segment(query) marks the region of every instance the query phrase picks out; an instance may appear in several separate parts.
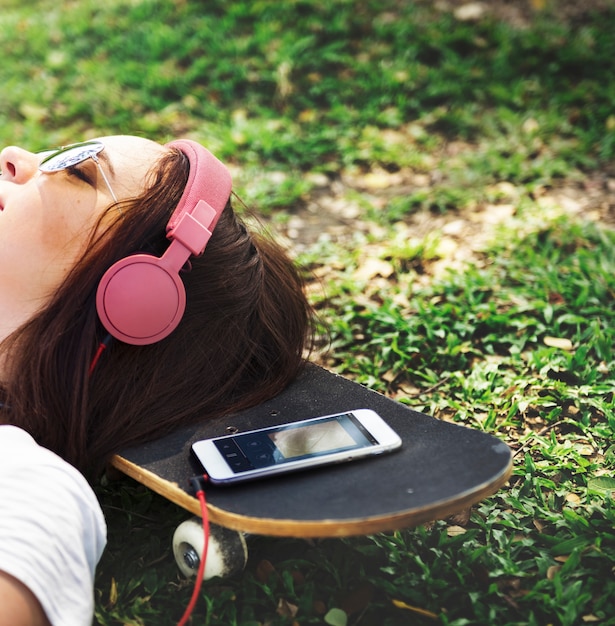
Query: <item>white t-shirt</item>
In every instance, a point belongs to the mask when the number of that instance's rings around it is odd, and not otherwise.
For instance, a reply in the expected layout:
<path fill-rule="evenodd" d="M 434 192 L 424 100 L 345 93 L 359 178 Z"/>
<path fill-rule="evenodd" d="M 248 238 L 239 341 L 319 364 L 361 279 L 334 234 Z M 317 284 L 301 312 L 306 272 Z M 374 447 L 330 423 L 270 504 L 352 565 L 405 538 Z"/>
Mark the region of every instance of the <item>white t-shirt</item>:
<path fill-rule="evenodd" d="M 0 429 L 0 569 L 16 578 L 29 588 L 36 596 L 53 626 L 84 626 L 92 624 L 94 604 L 93 590 L 95 569 L 106 543 L 106 527 L 103 515 L 93 491 L 83 476 L 72 466 L 50 451 L 36 444 L 31 436 L 17 427 L 2 425 Z"/>

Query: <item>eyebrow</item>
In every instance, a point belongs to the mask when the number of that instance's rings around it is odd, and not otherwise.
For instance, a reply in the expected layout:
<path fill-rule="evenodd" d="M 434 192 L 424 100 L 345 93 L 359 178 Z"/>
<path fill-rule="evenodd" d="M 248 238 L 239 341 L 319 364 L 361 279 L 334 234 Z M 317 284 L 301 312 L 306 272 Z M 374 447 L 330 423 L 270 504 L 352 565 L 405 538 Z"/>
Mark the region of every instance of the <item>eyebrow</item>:
<path fill-rule="evenodd" d="M 118 198 L 113 190 L 103 167 L 100 158 L 101 156 L 112 177 L 115 179 L 115 171 L 112 164 L 110 160 L 103 150 L 103 151 L 98 154 L 91 155 L 90 158 L 95 162 L 96 168 L 99 172 L 103 179 L 107 188 L 111 195 L 111 196 L 116 203 L 118 202 Z"/>
<path fill-rule="evenodd" d="M 104 162 L 108 169 L 111 175 L 115 178 L 115 169 L 109 157 L 106 153 L 106 145 L 104 150 L 103 150 L 97 155 L 95 155 L 99 160 Z"/>

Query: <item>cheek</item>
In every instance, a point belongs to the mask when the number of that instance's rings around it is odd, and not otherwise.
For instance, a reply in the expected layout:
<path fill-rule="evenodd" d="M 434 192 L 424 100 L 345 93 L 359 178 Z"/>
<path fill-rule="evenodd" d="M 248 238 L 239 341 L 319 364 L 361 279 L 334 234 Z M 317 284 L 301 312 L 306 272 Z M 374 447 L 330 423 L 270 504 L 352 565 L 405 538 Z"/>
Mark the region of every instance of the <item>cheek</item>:
<path fill-rule="evenodd" d="M 58 264 L 70 267 L 81 255 L 85 249 L 93 231 L 97 219 L 97 215 L 91 202 L 85 202 L 80 199 L 67 200 L 60 206 L 50 207 L 41 222 L 39 237 L 41 244 L 55 261 Z"/>

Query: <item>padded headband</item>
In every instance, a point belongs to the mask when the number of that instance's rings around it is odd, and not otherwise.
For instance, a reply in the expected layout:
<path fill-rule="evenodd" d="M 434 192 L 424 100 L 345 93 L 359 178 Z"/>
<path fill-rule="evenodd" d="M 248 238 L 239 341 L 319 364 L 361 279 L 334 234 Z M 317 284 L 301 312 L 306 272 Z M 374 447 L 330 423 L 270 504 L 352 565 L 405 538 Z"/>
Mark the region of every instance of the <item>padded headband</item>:
<path fill-rule="evenodd" d="M 216 157 L 196 142 L 188 140 L 176 140 L 165 145 L 170 148 L 177 148 L 186 155 L 190 164 L 188 180 L 183 194 L 166 227 L 166 235 L 171 243 L 161 258 L 148 254 L 134 254 L 119 260 L 106 271 L 98 286 L 96 302 L 99 317 L 103 325 L 112 336 L 128 344 L 143 345 L 154 343 L 166 337 L 177 327 L 184 313 L 186 300 L 185 289 L 179 273 L 191 256 L 201 256 L 230 197 L 232 183 L 229 171 Z"/>
<path fill-rule="evenodd" d="M 227 203 L 231 193 L 232 181 L 228 170 L 214 155 L 199 144 L 190 140 L 177 140 L 167 143 L 165 147 L 178 149 L 188 157 L 190 165 L 190 171 L 184 192 L 167 225 L 167 238 L 173 239 L 171 232 L 179 223 L 185 214 L 193 215 L 198 222 L 200 215 L 209 233 L 201 251 L 197 256 L 202 253 L 207 242 L 217 223 L 219 218 Z"/>

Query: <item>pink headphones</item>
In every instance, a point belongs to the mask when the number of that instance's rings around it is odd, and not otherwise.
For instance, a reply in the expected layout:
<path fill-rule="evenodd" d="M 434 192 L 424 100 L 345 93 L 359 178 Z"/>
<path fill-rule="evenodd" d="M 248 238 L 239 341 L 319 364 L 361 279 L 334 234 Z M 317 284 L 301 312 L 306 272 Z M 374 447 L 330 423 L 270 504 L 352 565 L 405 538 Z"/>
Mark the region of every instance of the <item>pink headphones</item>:
<path fill-rule="evenodd" d="M 179 273 L 191 256 L 199 256 L 203 253 L 220 216 L 228 201 L 232 186 L 230 173 L 220 161 L 199 144 L 188 140 L 176 140 L 166 146 L 179 149 L 189 158 L 190 172 L 185 190 L 166 227 L 167 237 L 171 242 L 161 258 L 150 254 L 134 254 L 119 260 L 106 271 L 99 283 L 96 300 L 97 312 L 102 323 L 110 335 L 126 343 L 137 345 L 145 345 L 157 342 L 168 336 L 178 325 L 184 313 L 186 301 L 185 289 Z"/>

